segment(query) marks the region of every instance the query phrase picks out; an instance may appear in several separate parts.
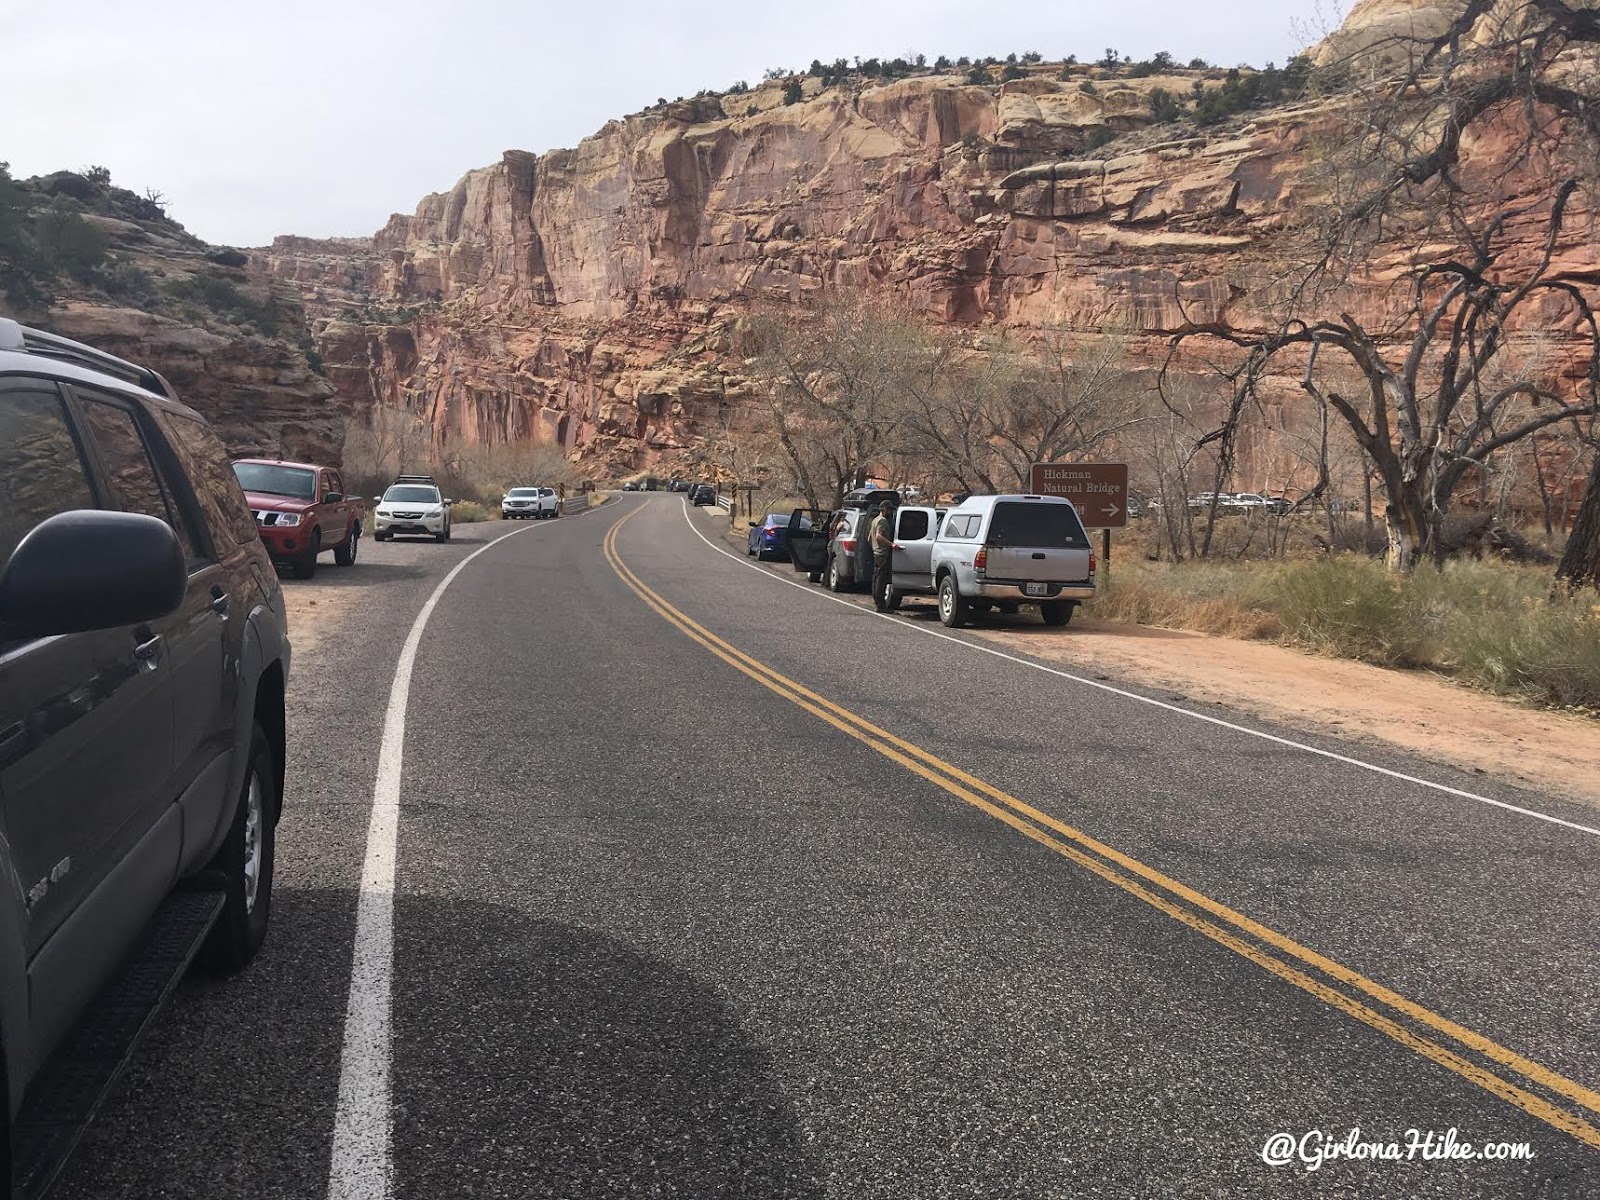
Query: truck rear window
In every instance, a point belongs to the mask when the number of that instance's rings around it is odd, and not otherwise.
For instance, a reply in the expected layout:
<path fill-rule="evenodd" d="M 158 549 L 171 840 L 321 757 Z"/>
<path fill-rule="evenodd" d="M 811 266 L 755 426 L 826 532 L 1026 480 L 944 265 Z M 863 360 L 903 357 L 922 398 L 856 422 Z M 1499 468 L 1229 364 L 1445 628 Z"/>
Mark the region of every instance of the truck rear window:
<path fill-rule="evenodd" d="M 1088 537 L 1072 508 L 1066 504 L 1046 504 L 1019 501 L 998 503 L 995 507 L 986 543 L 992 546 L 1054 548 L 1088 548 Z"/>

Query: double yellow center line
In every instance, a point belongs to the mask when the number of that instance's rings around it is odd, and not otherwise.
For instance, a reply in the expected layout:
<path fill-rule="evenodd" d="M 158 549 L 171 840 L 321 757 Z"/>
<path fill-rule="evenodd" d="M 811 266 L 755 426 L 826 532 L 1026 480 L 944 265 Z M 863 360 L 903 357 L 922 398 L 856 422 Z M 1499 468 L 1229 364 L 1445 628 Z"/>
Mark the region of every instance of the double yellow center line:
<path fill-rule="evenodd" d="M 616 546 L 619 530 L 643 508 L 625 515 L 611 527 L 602 545 L 606 560 L 623 582 L 663 619 L 730 666 L 829 725 L 945 791 L 1276 976 L 1587 1145 L 1600 1149 L 1600 1094 L 1426 1008 L 1037 809 L 900 738 L 770 668 L 705 628 L 650 589 L 620 558 Z M 1529 1088 L 1538 1087 L 1587 1111 L 1573 1112 Z M 1499 1068 L 1499 1073 L 1462 1052 L 1471 1052 Z"/>

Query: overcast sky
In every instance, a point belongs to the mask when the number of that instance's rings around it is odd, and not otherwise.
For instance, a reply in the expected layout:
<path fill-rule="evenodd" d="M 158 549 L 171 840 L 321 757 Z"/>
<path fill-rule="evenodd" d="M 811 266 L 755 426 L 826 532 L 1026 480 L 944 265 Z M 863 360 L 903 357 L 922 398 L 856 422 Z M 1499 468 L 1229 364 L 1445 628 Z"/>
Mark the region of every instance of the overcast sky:
<path fill-rule="evenodd" d="M 656 101 L 759 78 L 768 67 L 802 68 L 814 58 L 995 55 L 1036 50 L 1048 57 L 1098 58 L 1108 46 L 1140 59 L 1160 50 L 1227 64 L 1282 62 L 1301 47 L 1314 19 L 1310 0 L 1131 0 L 1028 3 L 964 0 L 801 0 L 772 7 L 758 0 L 520 0 L 143 0 L 0 1 L 0 37 L 13 113 L 0 130 L 0 156 L 18 177 L 99 163 L 124 187 L 163 192 L 175 217 L 208 241 L 246 246 L 265 244 L 274 234 L 363 235 L 511 147 L 539 152 L 572 145 L 607 122 Z"/>

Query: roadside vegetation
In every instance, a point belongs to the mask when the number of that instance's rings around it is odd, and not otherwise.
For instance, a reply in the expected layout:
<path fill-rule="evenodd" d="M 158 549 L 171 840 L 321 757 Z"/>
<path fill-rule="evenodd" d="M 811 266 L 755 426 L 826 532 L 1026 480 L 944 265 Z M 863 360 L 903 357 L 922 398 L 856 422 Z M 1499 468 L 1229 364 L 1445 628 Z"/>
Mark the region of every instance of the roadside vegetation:
<path fill-rule="evenodd" d="M 1491 692 L 1548 707 L 1578 709 L 1600 717 L 1600 606 L 1593 595 L 1552 592 L 1547 571 L 1498 562 L 1459 560 L 1398 575 L 1371 558 L 1345 554 L 1331 559 L 1248 563 L 1218 561 L 1178 564 L 1129 559 L 1117 563 L 1088 610 L 1094 617 L 1250 639 L 1273 641 L 1333 657 L 1349 658 L 1382 666 L 1431 670 Z"/>
<path fill-rule="evenodd" d="M 357 495 L 379 496 L 400 473 L 431 474 L 445 495 L 455 500 L 454 517 L 462 521 L 498 518 L 500 498 L 513 487 L 535 485 L 576 489 L 582 477 L 557 446 L 529 441 L 494 446 L 438 445 L 428 424 L 409 412 L 382 407 L 363 417 L 347 421 L 343 458 L 345 479 Z"/>

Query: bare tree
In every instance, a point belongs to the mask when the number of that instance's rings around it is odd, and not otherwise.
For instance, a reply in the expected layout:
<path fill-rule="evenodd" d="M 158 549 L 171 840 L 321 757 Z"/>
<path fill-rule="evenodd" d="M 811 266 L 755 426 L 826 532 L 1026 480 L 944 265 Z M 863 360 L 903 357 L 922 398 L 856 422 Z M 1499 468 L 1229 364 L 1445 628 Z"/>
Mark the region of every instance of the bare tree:
<path fill-rule="evenodd" d="M 1390 566 L 1409 571 L 1423 554 L 1442 557 L 1441 525 L 1456 491 L 1470 473 L 1482 470 L 1494 453 L 1549 426 L 1600 413 L 1600 328 L 1583 290 L 1551 270 L 1566 205 L 1577 184 L 1570 181 L 1549 203 L 1543 251 L 1536 265 L 1526 270 L 1500 266 L 1500 240 L 1508 222 L 1526 211 L 1503 211 L 1471 248 L 1470 257 L 1426 263 L 1412 272 L 1410 301 L 1395 329 L 1374 332 L 1347 311 L 1330 321 L 1293 322 L 1265 336 L 1241 335 L 1220 325 L 1183 331 L 1174 337 L 1175 345 L 1192 336 L 1220 337 L 1248 351 L 1236 378 L 1238 396 L 1250 395 L 1279 356 L 1292 349 L 1304 349 L 1303 389 L 1319 404 L 1330 406 L 1348 425 L 1375 466 L 1385 494 Z M 1557 301 L 1585 332 L 1589 356 L 1585 377 L 1576 384 L 1520 370 L 1508 348 L 1523 311 L 1546 299 Z M 1365 395 L 1351 395 L 1320 383 L 1321 355 L 1338 354 L 1365 382 Z"/>
<path fill-rule="evenodd" d="M 1575 193 L 1600 194 L 1600 55 L 1600 15 L 1588 0 L 1468 0 L 1436 35 L 1360 47 L 1337 69 L 1366 64 L 1379 78 L 1352 107 L 1343 143 L 1328 159 L 1342 180 L 1322 228 L 1322 244 L 1308 279 L 1343 279 L 1399 226 L 1416 245 L 1448 235 L 1468 248 L 1494 242 L 1505 225 L 1504 210 L 1546 199 L 1550 239 L 1541 265 L 1529 277 L 1536 293 L 1562 289 L 1578 316 L 1577 329 L 1590 374 L 1585 391 L 1593 399 L 1596 334 L 1586 294 L 1593 278 L 1552 268 L 1548 248 L 1561 230 L 1566 207 Z M 1600 582 L 1600 471 L 1594 471 L 1556 576 L 1571 587 Z M 1482 292 L 1483 267 L 1468 260 L 1434 263 L 1436 273 L 1466 282 L 1464 306 Z M 1505 433 L 1531 435 L 1545 426 L 1527 413 Z M 1570 422 L 1591 405 L 1576 403 L 1556 420 Z M 1527 300 L 1528 294 L 1514 288 L 1499 299 Z M 1514 395 L 1534 401 L 1539 393 L 1523 389 Z M 1417 237 L 1420 212 L 1429 236 Z M 1477 345 L 1459 361 L 1471 362 Z"/>
<path fill-rule="evenodd" d="M 1239 397 L 1249 395 L 1280 357 L 1304 356 L 1302 387 L 1313 400 L 1336 411 L 1371 460 L 1384 494 L 1390 565 L 1409 570 L 1422 554 L 1441 555 L 1441 522 L 1462 483 L 1490 469 L 1493 456 L 1550 426 L 1575 423 L 1600 409 L 1600 341 L 1585 274 L 1574 274 L 1560 252 L 1577 236 L 1567 229 L 1575 196 L 1596 193 L 1592 151 L 1600 141 L 1600 89 L 1596 89 L 1593 47 L 1600 44 L 1600 17 L 1581 0 L 1471 0 L 1438 36 L 1363 47 L 1359 53 L 1387 73 L 1345 101 L 1343 131 L 1328 152 L 1328 192 L 1300 286 L 1289 291 L 1282 323 L 1267 332 L 1244 332 L 1222 325 L 1185 328 L 1176 338 L 1218 337 L 1246 351 L 1235 377 Z M 1372 286 L 1377 264 L 1396 260 L 1404 283 L 1381 318 L 1360 319 L 1339 293 L 1348 284 Z M 1566 367 L 1520 360 L 1513 347 L 1523 331 L 1552 325 L 1571 331 Z M 1324 383 L 1322 369 L 1329 356 L 1358 372 L 1365 385 L 1358 395 Z M 1532 253 L 1519 253 L 1518 240 L 1534 230 Z"/>
<path fill-rule="evenodd" d="M 862 294 L 834 295 L 810 306 L 783 312 L 769 311 L 752 318 L 744 332 L 747 348 L 754 352 L 747 363 L 765 391 L 777 441 L 792 465 L 799 487 L 814 508 L 837 506 L 845 490 L 899 448 L 904 429 L 907 389 L 917 378 L 935 375 L 941 368 L 941 348 L 917 319 L 896 304 Z"/>

